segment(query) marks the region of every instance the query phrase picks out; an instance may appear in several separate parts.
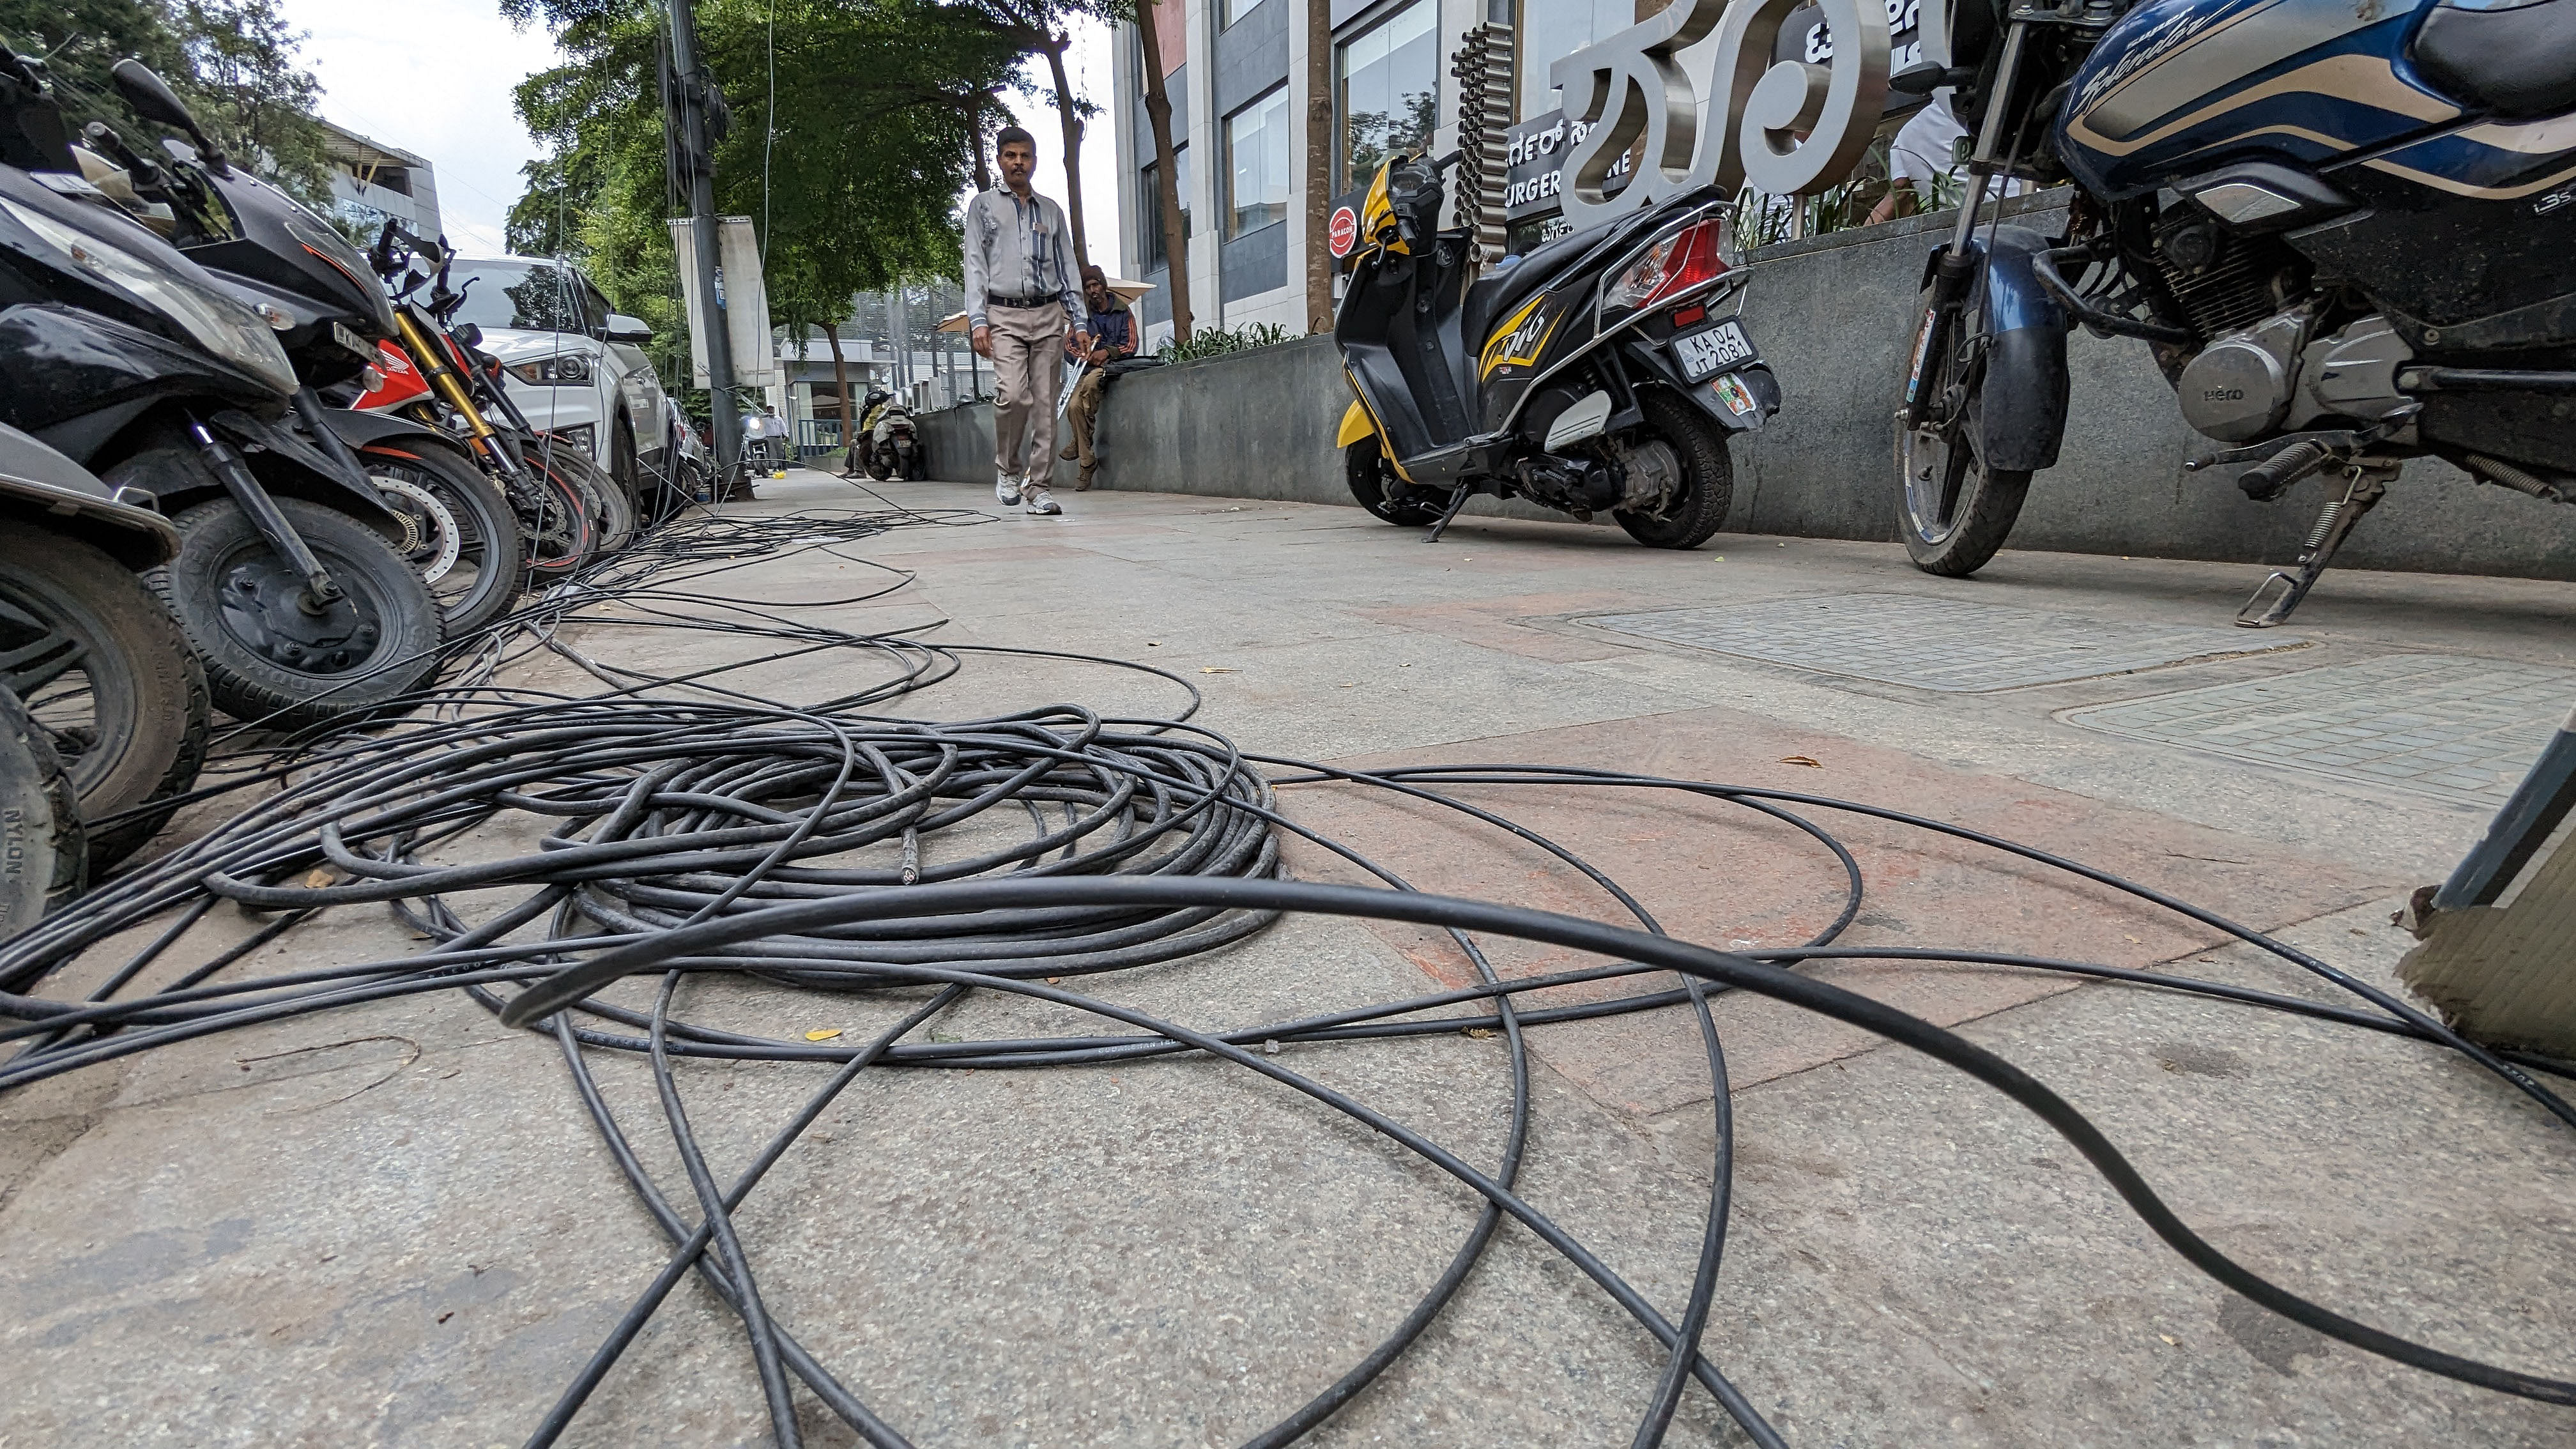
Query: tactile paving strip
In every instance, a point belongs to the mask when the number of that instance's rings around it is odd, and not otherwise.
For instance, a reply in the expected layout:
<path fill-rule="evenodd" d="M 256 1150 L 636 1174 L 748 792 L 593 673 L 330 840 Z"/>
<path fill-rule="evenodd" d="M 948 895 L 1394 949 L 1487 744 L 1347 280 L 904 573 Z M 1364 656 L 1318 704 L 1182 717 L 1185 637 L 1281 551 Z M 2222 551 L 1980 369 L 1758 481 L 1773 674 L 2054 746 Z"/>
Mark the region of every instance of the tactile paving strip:
<path fill-rule="evenodd" d="M 2576 671 L 2442 654 L 2413 654 L 2287 673 L 2251 681 L 2069 710 L 2058 717 L 2082 728 L 2209 751 L 2222 755 L 2434 795 L 2462 803 L 2501 806 L 2576 702 Z"/>
<path fill-rule="evenodd" d="M 1592 617 L 1579 622 L 1622 633 L 1826 673 L 1944 692 L 1982 692 L 2131 672 L 2200 658 L 2261 653 L 2302 646 L 2303 638 L 2225 628 L 2185 628 L 2113 621 L 1909 594 L 1856 594 Z"/>

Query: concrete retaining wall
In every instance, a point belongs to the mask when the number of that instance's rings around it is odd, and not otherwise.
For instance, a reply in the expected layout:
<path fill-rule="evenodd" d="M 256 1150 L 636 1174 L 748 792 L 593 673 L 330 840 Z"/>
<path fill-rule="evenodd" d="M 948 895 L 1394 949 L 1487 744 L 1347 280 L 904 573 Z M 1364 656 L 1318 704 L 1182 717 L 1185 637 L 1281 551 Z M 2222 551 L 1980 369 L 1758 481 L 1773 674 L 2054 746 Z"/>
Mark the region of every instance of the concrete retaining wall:
<path fill-rule="evenodd" d="M 1885 541 L 1894 539 L 1890 424 L 1924 258 L 1951 224 L 1937 215 L 1760 251 L 1744 312 L 1750 333 L 1781 381 L 1786 404 L 1766 430 L 1734 441 L 1735 497 L 1727 528 L 1740 532 Z M 2185 474 L 2182 460 L 2208 445 L 2182 423 L 2172 395 L 2142 344 L 2072 336 L 2073 413 L 2058 467 L 2037 477 L 2011 542 L 2018 548 L 2280 564 L 2294 558 L 2320 501 L 2318 484 L 2305 482 L 2272 506 L 2248 502 L 2225 472 Z M 1329 339 L 1318 338 L 1131 375 L 1112 384 L 1102 417 L 1100 487 L 1349 505 L 1333 437 L 1349 394 Z M 2476 484 L 2444 463 L 2414 461 L 2339 556 L 2357 568 L 2576 579 L 2576 509 Z M 991 409 L 978 405 L 929 415 L 925 428 L 939 477 L 990 481 Z M 1547 510 L 1478 498 L 1467 511 L 1572 521 Z M 1071 487 L 1073 466 L 1059 464 L 1058 487 Z M 2043 213 L 2032 220 L 2050 230 L 2059 219 Z"/>

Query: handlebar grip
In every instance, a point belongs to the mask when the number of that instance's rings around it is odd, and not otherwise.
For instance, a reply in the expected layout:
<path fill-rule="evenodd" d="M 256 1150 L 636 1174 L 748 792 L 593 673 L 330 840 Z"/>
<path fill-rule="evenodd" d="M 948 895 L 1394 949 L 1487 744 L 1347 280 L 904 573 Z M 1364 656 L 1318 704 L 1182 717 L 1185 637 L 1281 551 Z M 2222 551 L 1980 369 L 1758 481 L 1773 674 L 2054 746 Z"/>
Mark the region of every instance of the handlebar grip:
<path fill-rule="evenodd" d="M 1465 155 L 1462 148 L 1434 161 L 1432 165 L 1435 174 L 1446 171 L 1459 164 Z"/>

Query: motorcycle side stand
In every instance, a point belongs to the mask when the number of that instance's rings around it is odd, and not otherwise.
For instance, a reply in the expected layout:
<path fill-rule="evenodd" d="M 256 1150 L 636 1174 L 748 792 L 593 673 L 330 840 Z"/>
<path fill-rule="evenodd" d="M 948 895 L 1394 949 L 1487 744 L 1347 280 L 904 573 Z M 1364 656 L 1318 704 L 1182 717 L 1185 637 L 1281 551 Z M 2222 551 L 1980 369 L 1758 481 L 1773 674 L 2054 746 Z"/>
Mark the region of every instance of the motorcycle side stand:
<path fill-rule="evenodd" d="M 2281 625 L 2305 598 L 2359 520 L 2385 496 L 2386 485 L 2398 472 L 2394 464 L 2355 462 L 2344 467 L 2344 489 L 2330 496 L 2308 537 L 2294 573 L 2276 571 L 2268 576 L 2234 619 L 2238 627 L 2267 628 Z M 2266 608 L 2265 600 L 2276 584 L 2284 587 Z"/>
<path fill-rule="evenodd" d="M 1470 489 L 1463 485 L 1453 490 L 1453 495 L 1441 517 L 1431 529 L 1423 541 L 1427 543 L 1437 543 L 1459 512 L 1470 493 Z"/>

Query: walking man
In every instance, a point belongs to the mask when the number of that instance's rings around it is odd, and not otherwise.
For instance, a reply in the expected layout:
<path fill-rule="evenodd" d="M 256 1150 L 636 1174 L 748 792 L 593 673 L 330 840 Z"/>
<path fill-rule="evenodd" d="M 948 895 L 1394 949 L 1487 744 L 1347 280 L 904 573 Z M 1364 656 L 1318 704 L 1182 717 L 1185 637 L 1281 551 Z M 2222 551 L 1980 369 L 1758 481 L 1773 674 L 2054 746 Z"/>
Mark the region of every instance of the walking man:
<path fill-rule="evenodd" d="M 1057 202 L 1034 193 L 1030 184 L 1036 162 L 1034 138 L 1025 129 L 1010 125 L 996 135 L 996 156 L 1003 184 L 970 199 L 964 217 L 964 292 L 974 352 L 995 362 L 996 499 L 1005 507 L 1024 503 L 1030 515 L 1060 514 L 1047 483 L 1054 462 L 1056 407 L 1068 330 L 1075 348 L 1087 351 L 1090 345 L 1080 289 L 1075 285 L 1069 225 Z"/>
<path fill-rule="evenodd" d="M 1067 347 L 1089 364 L 1089 369 L 1076 384 L 1065 413 L 1072 436 L 1059 456 L 1080 461 L 1077 492 L 1091 489 L 1097 462 L 1094 446 L 1096 422 L 1108 378 L 1107 364 L 1135 354 L 1133 315 L 1124 299 L 1109 290 L 1105 273 L 1097 266 L 1085 265 L 1081 272 L 1091 346 L 1082 352 L 1070 341 Z"/>

